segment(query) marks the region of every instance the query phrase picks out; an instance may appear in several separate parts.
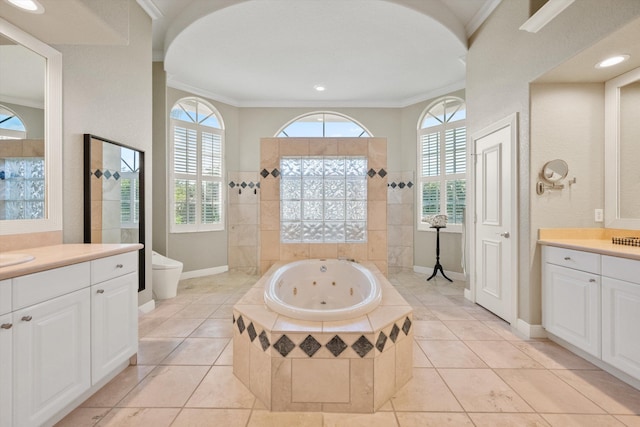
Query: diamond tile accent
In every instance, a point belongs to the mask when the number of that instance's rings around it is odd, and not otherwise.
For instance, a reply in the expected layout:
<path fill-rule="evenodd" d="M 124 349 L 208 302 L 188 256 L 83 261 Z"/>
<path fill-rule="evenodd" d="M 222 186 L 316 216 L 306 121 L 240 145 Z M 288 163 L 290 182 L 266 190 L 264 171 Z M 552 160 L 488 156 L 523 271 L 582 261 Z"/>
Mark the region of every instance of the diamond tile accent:
<path fill-rule="evenodd" d="M 240 185 L 242 188 L 246 188 L 248 184 L 247 183 L 243 181 Z"/>
<path fill-rule="evenodd" d="M 255 184 L 251 181 L 248 185 L 249 187 L 250 188 L 254 188 Z"/>
<path fill-rule="evenodd" d="M 348 347 L 344 341 L 337 335 L 336 335 L 324 346 L 336 357 L 337 357 Z"/>
<path fill-rule="evenodd" d="M 387 175 L 387 173 L 384 169 L 380 169 L 380 171 L 378 173 L 379 176 L 383 178 Z"/>
<path fill-rule="evenodd" d="M 391 331 L 389 335 L 390 339 L 395 343 L 399 334 L 400 330 L 396 324 L 394 324 Z"/>
<path fill-rule="evenodd" d="M 399 188 L 402 189 L 404 188 L 406 184 L 404 182 L 400 182 L 398 185 Z"/>
<path fill-rule="evenodd" d="M 295 344 L 285 335 L 283 335 L 272 345 L 284 358 L 295 348 Z"/>
<path fill-rule="evenodd" d="M 94 174 L 98 179 L 101 178 L 102 174 L 102 173 L 99 169 L 97 170 L 96 170 Z"/>
<path fill-rule="evenodd" d="M 113 176 L 115 180 L 119 180 L 120 176 L 120 174 L 116 171 L 113 175 Z"/>
<path fill-rule="evenodd" d="M 269 348 L 270 344 L 267 335 L 264 330 L 263 330 L 258 337 L 263 351 L 265 351 Z"/>
<path fill-rule="evenodd" d="M 265 169 L 263 169 L 260 173 L 260 175 L 264 178 L 266 178 L 269 174 L 269 172 Z"/>
<path fill-rule="evenodd" d="M 407 187 L 412 188 L 414 184 L 410 181 L 410 182 L 407 183 Z"/>
<path fill-rule="evenodd" d="M 395 182 L 391 182 L 393 183 L 389 184 L 390 187 L 394 189 L 397 187 L 395 186 L 397 186 Z"/>
<path fill-rule="evenodd" d="M 356 353 L 363 359 L 374 347 L 372 343 L 362 334 L 361 337 L 351 346 Z"/>
<path fill-rule="evenodd" d="M 321 344 L 313 337 L 309 335 L 300 343 L 299 347 L 310 357 L 311 357 L 321 348 Z"/>
<path fill-rule="evenodd" d="M 371 178 L 376 175 L 376 171 L 375 170 L 371 168 L 367 173 L 367 175 Z"/>
<path fill-rule="evenodd" d="M 280 174 L 279 170 L 276 167 L 271 173 L 271 175 L 275 178 L 277 178 Z"/>
<path fill-rule="evenodd" d="M 383 352 L 387 340 L 387 336 L 381 331 L 376 342 L 376 345 L 375 345 L 378 350 L 378 351 Z"/>
<path fill-rule="evenodd" d="M 247 328 L 247 331 L 249 335 L 251 342 L 253 342 L 257 336 L 257 334 L 254 326 L 251 322 Z"/>
<path fill-rule="evenodd" d="M 108 180 L 112 175 L 110 171 L 106 170 L 103 175 L 104 175 L 104 177 Z"/>
<path fill-rule="evenodd" d="M 244 331 L 245 329 L 244 318 L 243 320 L 242 316 L 239 316 L 237 320 L 237 326 L 240 333 L 241 335 Z"/>
<path fill-rule="evenodd" d="M 402 329 L 406 336 L 409 332 L 412 324 L 411 320 L 407 317 L 404 322 Z"/>
<path fill-rule="evenodd" d="M 236 320 L 235 315 L 232 315 L 232 323 L 235 324 L 236 322 Z"/>
<path fill-rule="evenodd" d="M 234 188 L 236 185 L 236 183 L 232 181 L 228 184 L 230 188 Z"/>
<path fill-rule="evenodd" d="M 260 182 L 256 183 L 256 188 L 260 188 L 260 183 L 258 183 Z"/>

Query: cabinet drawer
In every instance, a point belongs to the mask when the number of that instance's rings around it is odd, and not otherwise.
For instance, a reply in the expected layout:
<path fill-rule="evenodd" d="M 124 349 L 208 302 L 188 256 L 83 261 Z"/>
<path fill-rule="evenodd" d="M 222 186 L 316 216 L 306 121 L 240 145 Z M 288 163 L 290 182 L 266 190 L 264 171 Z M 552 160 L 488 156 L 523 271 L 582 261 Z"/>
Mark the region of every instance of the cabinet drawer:
<path fill-rule="evenodd" d="M 8 313 L 12 311 L 11 280 L 4 280 L 0 282 L 0 315 Z"/>
<path fill-rule="evenodd" d="M 13 311 L 35 304 L 90 286 L 90 266 L 88 262 L 76 264 L 19 277 L 13 279 L 12 291 Z"/>
<path fill-rule="evenodd" d="M 602 275 L 608 277 L 625 281 L 640 285 L 640 261 L 630 259 L 607 256 L 602 256 Z"/>
<path fill-rule="evenodd" d="M 543 252 L 544 262 L 558 265 L 578 270 L 596 274 L 600 274 L 601 268 L 601 255 L 593 253 L 548 246 L 543 246 Z"/>
<path fill-rule="evenodd" d="M 98 283 L 133 272 L 136 272 L 138 267 L 138 252 L 134 251 L 91 261 L 91 283 L 93 284 Z"/>

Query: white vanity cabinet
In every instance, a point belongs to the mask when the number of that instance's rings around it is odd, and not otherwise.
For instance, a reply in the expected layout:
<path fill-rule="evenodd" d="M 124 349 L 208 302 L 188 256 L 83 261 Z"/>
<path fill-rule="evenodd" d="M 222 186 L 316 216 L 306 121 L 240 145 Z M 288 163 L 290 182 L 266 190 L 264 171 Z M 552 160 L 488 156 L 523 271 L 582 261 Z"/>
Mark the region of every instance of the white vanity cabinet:
<path fill-rule="evenodd" d="M 640 261 L 606 256 L 602 256 L 602 359 L 613 366 L 634 377 L 640 379 Z"/>
<path fill-rule="evenodd" d="M 91 290 L 91 335 L 92 383 L 95 384 L 136 353 L 138 340 L 137 321 L 137 289 L 138 285 L 137 268 L 138 260 L 137 253 L 133 252 L 92 261 L 91 266 L 92 283 Z"/>
<path fill-rule="evenodd" d="M 90 387 L 90 330 L 89 263 L 83 263 L 15 278 L 13 280 L 13 369 L 13 426 L 34 426 L 43 424 Z"/>
<path fill-rule="evenodd" d="M 543 305 L 543 325 L 547 331 L 594 356 L 600 357 L 601 345 L 600 341 L 601 331 L 600 301 L 601 297 L 600 279 L 600 255 L 596 254 L 549 246 L 544 246 L 542 251 L 543 259 L 543 287 L 542 291 Z"/>
<path fill-rule="evenodd" d="M 0 427 L 8 427 L 12 425 L 12 344 L 13 328 L 11 312 L 11 280 L 0 281 Z"/>

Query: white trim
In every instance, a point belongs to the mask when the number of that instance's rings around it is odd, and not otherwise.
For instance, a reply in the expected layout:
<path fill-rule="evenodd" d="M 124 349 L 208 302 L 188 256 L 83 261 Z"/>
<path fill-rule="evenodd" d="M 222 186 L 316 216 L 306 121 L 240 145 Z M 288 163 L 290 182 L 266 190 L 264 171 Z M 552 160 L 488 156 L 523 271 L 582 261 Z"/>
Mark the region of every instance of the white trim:
<path fill-rule="evenodd" d="M 0 18 L 0 33 L 17 42 L 46 58 L 45 109 L 45 146 L 46 194 L 45 198 L 46 218 L 35 220 L 22 220 L 0 221 L 0 235 L 6 235 L 61 231 L 63 226 L 62 186 L 63 188 L 62 171 L 63 158 L 62 153 L 62 54 L 51 47 L 4 20 Z"/>
<path fill-rule="evenodd" d="M 457 281 L 466 281 L 466 277 L 464 273 L 447 271 L 444 271 L 445 275 L 450 278 Z M 415 266 L 414 264 L 413 271 L 420 274 L 425 274 L 429 276 L 433 273 L 433 267 Z M 443 277 L 437 276 L 435 278 L 441 278 Z"/>
<path fill-rule="evenodd" d="M 180 280 L 200 277 L 218 274 L 223 273 L 229 271 L 228 265 L 223 265 L 225 266 L 221 266 L 185 272 L 181 273 Z"/>
<path fill-rule="evenodd" d="M 537 33 L 540 30 L 556 17 L 576 0 L 548 0 L 545 4 L 524 23 L 519 29 L 533 33 Z"/>
<path fill-rule="evenodd" d="M 476 252 L 475 248 L 476 234 L 475 214 L 476 210 L 475 189 L 476 183 L 475 176 L 476 172 L 475 151 L 476 141 L 486 136 L 496 132 L 506 127 L 510 127 L 511 157 L 512 184 L 511 227 L 512 250 L 511 254 L 512 276 L 506 280 L 512 284 L 511 293 L 511 318 L 505 320 L 513 325 L 518 316 L 518 283 L 519 272 L 518 255 L 519 251 L 518 192 L 519 171 L 518 166 L 518 130 L 518 113 L 516 112 L 472 134 L 467 152 L 468 165 L 467 170 L 467 206 L 472 208 L 471 213 L 467 208 L 466 229 L 472 231 L 468 233 L 467 250 L 469 256 L 469 276 L 471 301 L 476 303 Z"/>
<path fill-rule="evenodd" d="M 540 325 L 532 325 L 528 323 L 521 319 L 517 319 L 515 326 L 517 331 L 524 335 L 527 338 L 546 338 L 547 336 L 546 330 Z"/>
<path fill-rule="evenodd" d="M 471 295 L 471 290 L 467 288 L 465 288 L 464 291 L 464 295 L 465 299 L 466 299 L 473 302 Z"/>
<path fill-rule="evenodd" d="M 151 299 L 151 300 L 143 304 L 138 306 L 138 313 L 141 314 L 146 314 L 154 310 L 155 308 L 155 300 Z"/>
<path fill-rule="evenodd" d="M 156 20 L 165 16 L 162 12 L 152 0 L 136 0 L 139 5 L 149 16 L 152 20 Z"/>
<path fill-rule="evenodd" d="M 482 24 L 491 14 L 497 7 L 500 4 L 501 0 L 490 0 L 485 3 L 476 13 L 471 19 L 465 26 L 465 31 L 468 38 L 472 36 L 472 35 Z"/>

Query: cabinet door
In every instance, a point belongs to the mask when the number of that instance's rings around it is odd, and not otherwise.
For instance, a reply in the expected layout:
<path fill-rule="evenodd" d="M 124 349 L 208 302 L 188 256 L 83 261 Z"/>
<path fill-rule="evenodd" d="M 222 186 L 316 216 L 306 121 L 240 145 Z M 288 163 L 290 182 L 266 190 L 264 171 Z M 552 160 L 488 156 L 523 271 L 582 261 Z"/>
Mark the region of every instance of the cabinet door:
<path fill-rule="evenodd" d="M 15 312 L 13 314 L 14 408 L 14 426 L 34 426 L 42 424 L 90 387 L 90 304 L 89 287 Z"/>
<path fill-rule="evenodd" d="M 10 427 L 13 425 L 12 420 L 12 331 L 13 333 L 11 313 L 0 316 L 0 427 Z"/>
<path fill-rule="evenodd" d="M 91 287 L 92 321 L 91 325 L 92 369 L 92 384 L 96 383 L 120 364 L 130 358 L 137 350 L 138 331 L 137 326 L 137 290 L 138 282 L 136 273 L 132 273 L 95 285 Z"/>
<path fill-rule="evenodd" d="M 602 345 L 602 356 L 603 360 L 634 377 L 640 380 L 640 285 L 604 277 L 602 284 L 602 326 L 603 330 Z"/>
<path fill-rule="evenodd" d="M 585 351 L 599 358 L 600 354 L 600 276 L 552 264 L 546 263 L 543 282 L 543 325 L 547 331 Z"/>

